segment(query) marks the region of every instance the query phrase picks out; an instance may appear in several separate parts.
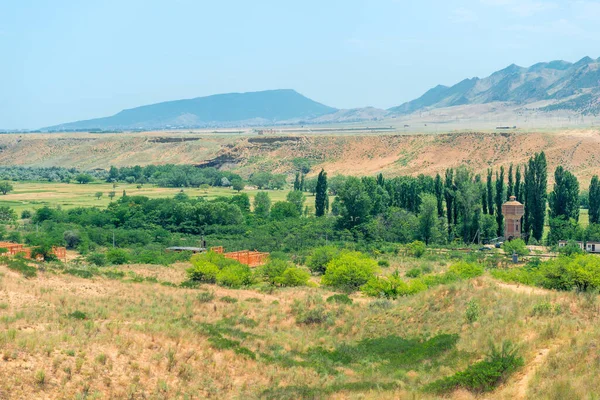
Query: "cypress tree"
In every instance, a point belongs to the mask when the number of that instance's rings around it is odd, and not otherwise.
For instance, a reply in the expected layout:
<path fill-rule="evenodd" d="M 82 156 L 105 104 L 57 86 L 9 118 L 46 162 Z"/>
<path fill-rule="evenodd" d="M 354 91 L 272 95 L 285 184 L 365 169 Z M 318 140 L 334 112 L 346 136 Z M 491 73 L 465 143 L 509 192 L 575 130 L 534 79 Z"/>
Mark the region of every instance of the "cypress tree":
<path fill-rule="evenodd" d="M 299 189 L 297 190 L 304 191 L 305 189 L 305 174 L 303 173 L 302 172 L 299 187 Z"/>
<path fill-rule="evenodd" d="M 589 224 L 595 223 L 594 224 L 600 223 L 600 184 L 599 180 L 598 175 L 593 175 L 589 188 Z"/>
<path fill-rule="evenodd" d="M 511 163 L 509 169 L 508 174 L 508 178 L 507 195 L 506 199 L 509 200 L 512 195 L 513 197 L 514 191 L 513 171 L 513 166 Z"/>
<path fill-rule="evenodd" d="M 318 217 L 324 216 L 329 207 L 327 206 L 329 205 L 327 191 L 327 173 L 322 169 L 318 176 L 317 180 L 315 200 L 315 215 Z"/>
<path fill-rule="evenodd" d="M 377 176 L 377 184 L 380 186 L 384 187 L 385 183 L 385 180 L 381 172 Z"/>
<path fill-rule="evenodd" d="M 445 192 L 444 190 L 445 195 L 447 216 L 448 230 L 449 236 L 452 231 L 453 222 L 454 200 L 455 194 L 453 188 L 454 183 L 453 182 L 453 169 L 446 169 L 445 176 Z"/>
<path fill-rule="evenodd" d="M 293 186 L 293 190 L 300 190 L 300 173 L 296 171 L 295 178 Z"/>
<path fill-rule="evenodd" d="M 444 193 L 444 189 L 441 177 L 439 173 L 437 173 L 435 179 L 434 187 L 437 203 L 437 207 L 438 217 L 443 217 L 444 211 L 443 207 Z"/>
<path fill-rule="evenodd" d="M 488 169 L 487 180 L 487 194 L 488 212 L 490 215 L 494 215 L 494 193 L 492 179 L 492 168 Z"/>
<path fill-rule="evenodd" d="M 525 235 L 530 233 L 538 242 L 542 239 L 544 227 L 546 211 L 547 193 L 547 164 L 544 151 L 530 158 L 528 165 L 525 171 L 525 209 L 526 219 L 524 225 Z"/>
<path fill-rule="evenodd" d="M 514 194 L 517 200 L 517 201 L 521 201 L 521 176 L 520 165 L 516 167 L 515 179 Z"/>
<path fill-rule="evenodd" d="M 502 204 L 504 203 L 505 195 L 504 197 L 505 192 L 504 173 L 504 167 L 500 167 L 500 174 L 496 173 L 496 194 L 495 198 L 496 202 L 496 219 L 498 227 L 497 233 L 499 237 L 503 235 L 504 229 L 504 219 L 502 211 Z"/>

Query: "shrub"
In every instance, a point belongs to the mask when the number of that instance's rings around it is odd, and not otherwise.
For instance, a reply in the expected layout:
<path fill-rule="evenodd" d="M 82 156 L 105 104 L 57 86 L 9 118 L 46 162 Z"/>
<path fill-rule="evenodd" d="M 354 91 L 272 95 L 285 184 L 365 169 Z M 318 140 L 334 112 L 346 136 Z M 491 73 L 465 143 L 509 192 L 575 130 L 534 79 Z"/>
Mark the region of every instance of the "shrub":
<path fill-rule="evenodd" d="M 321 297 L 317 296 L 308 296 L 303 300 L 295 300 L 292 306 L 292 312 L 296 317 L 296 322 L 299 324 L 321 324 L 330 320 L 331 314 L 326 308 Z"/>
<path fill-rule="evenodd" d="M 37 276 L 37 269 L 34 267 L 28 265 L 26 261 L 16 258 L 18 259 L 7 260 L 7 267 L 12 270 L 19 272 L 26 278 L 31 278 Z"/>
<path fill-rule="evenodd" d="M 234 288 L 239 288 L 243 286 L 250 285 L 252 282 L 252 274 L 250 268 L 246 265 L 241 264 L 237 263 L 232 265 L 227 266 L 222 269 L 217 273 L 216 280 L 218 284 Z"/>
<path fill-rule="evenodd" d="M 21 213 L 21 218 L 24 219 L 28 219 L 32 217 L 32 212 L 29 210 L 23 210 Z"/>
<path fill-rule="evenodd" d="M 426 244 L 423 242 L 419 241 L 415 241 L 407 245 L 407 249 L 410 255 L 414 257 L 419 258 L 423 256 L 425 254 L 426 250 Z"/>
<path fill-rule="evenodd" d="M 286 269 L 294 265 L 284 260 L 271 258 L 268 263 L 257 269 L 256 274 L 259 277 L 270 284 L 274 285 L 277 283 L 277 279 L 282 276 Z"/>
<path fill-rule="evenodd" d="M 324 274 L 327 266 L 332 259 L 339 255 L 340 251 L 336 247 L 332 246 L 322 246 L 314 249 L 312 253 L 308 258 L 306 262 L 306 266 L 314 273 Z"/>
<path fill-rule="evenodd" d="M 129 260 L 129 254 L 126 250 L 118 248 L 111 248 L 106 254 L 106 258 L 109 263 L 115 265 L 119 265 L 126 264 Z"/>
<path fill-rule="evenodd" d="M 231 303 L 231 304 L 239 302 L 238 301 L 238 299 L 230 296 L 223 296 L 225 297 L 221 297 L 220 299 L 222 302 Z"/>
<path fill-rule="evenodd" d="M 67 317 L 80 320 L 83 320 L 87 319 L 87 315 L 84 312 L 77 310 L 73 312 L 67 315 L 69 316 Z"/>
<path fill-rule="evenodd" d="M 209 262 L 203 261 L 198 261 L 190 268 L 186 270 L 187 275 L 189 280 L 210 283 L 215 283 L 217 280 L 217 276 L 220 271 L 216 265 Z"/>
<path fill-rule="evenodd" d="M 479 317 L 480 309 L 478 303 L 474 300 L 470 300 L 467 305 L 467 308 L 465 314 L 466 319 L 468 323 L 472 323 L 476 321 Z"/>
<path fill-rule="evenodd" d="M 491 391 L 495 388 L 517 369 L 524 364 L 522 357 L 518 356 L 516 348 L 509 342 L 504 342 L 499 350 L 493 345 L 485 360 L 471 365 L 465 370 L 448 377 L 436 381 L 426 386 L 425 390 L 436 393 L 447 393 L 461 387 L 474 392 L 487 392 Z"/>
<path fill-rule="evenodd" d="M 327 266 L 326 271 L 322 278 L 322 283 L 333 287 L 351 290 L 355 290 L 366 283 L 375 276 L 378 267 L 375 261 L 358 252 L 344 252 L 332 259 Z"/>
<path fill-rule="evenodd" d="M 402 296 L 406 296 L 418 293 L 427 289 L 427 286 L 422 281 L 415 279 L 407 283 L 401 279 L 397 271 L 396 270 L 393 274 L 386 278 L 378 277 L 374 277 L 361 287 L 361 291 L 369 296 L 378 297 L 384 297 L 390 299 L 395 299 Z"/>
<path fill-rule="evenodd" d="M 305 286 L 307 284 L 310 277 L 309 273 L 297 267 L 288 267 L 282 274 L 282 275 L 276 278 L 276 283 L 282 286 L 287 287 Z"/>
<path fill-rule="evenodd" d="M 344 294 L 334 294 L 326 299 L 327 304 L 328 303 L 333 303 L 349 305 L 353 303 L 353 301 L 348 295 Z"/>
<path fill-rule="evenodd" d="M 214 298 L 215 297 L 213 292 L 207 291 L 203 291 L 199 292 L 196 298 L 200 303 L 207 303 L 211 302 Z"/>
<path fill-rule="evenodd" d="M 100 267 L 106 265 L 107 263 L 107 259 L 105 254 L 103 253 L 96 252 L 94 253 L 90 253 L 86 258 L 86 260 L 90 263 Z"/>
<path fill-rule="evenodd" d="M 390 265 L 389 261 L 387 260 L 379 260 L 378 262 L 378 266 L 385 268 L 389 267 Z"/>
<path fill-rule="evenodd" d="M 502 247 L 506 254 L 511 255 L 515 253 L 520 256 L 525 256 L 529 254 L 529 251 L 526 246 L 525 242 L 521 239 L 517 238 L 503 243 Z"/>
<path fill-rule="evenodd" d="M 560 247 L 558 249 L 559 254 L 567 256 L 571 256 L 579 254 L 584 254 L 585 252 L 578 244 L 572 241 L 569 241 L 566 246 Z"/>
<path fill-rule="evenodd" d="M 479 264 L 474 263 L 470 263 L 463 261 L 457 263 L 450 266 L 449 271 L 454 273 L 460 277 L 464 279 L 468 279 L 480 276 L 484 274 L 484 268 Z"/>
<path fill-rule="evenodd" d="M 422 270 L 421 269 L 416 267 L 417 268 L 413 268 L 406 272 L 406 277 L 412 278 L 416 278 L 420 276 L 422 272 Z"/>

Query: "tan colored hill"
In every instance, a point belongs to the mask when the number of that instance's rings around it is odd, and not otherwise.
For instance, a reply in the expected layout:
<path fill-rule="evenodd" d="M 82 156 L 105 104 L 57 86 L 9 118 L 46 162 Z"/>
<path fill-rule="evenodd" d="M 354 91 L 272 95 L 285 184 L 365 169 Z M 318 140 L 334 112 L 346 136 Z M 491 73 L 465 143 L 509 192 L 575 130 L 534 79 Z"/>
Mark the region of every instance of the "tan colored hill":
<path fill-rule="evenodd" d="M 212 165 L 233 170 L 245 175 L 257 170 L 266 170 L 285 173 L 294 171 L 297 161 L 309 162 L 315 171 L 323 167 L 331 174 L 371 175 L 381 172 L 389 176 L 404 174 L 429 174 L 442 173 L 447 168 L 466 164 L 480 174 L 490 167 L 523 163 L 536 152 L 545 151 L 548 157 L 550 170 L 561 164 L 575 173 L 585 187 L 593 174 L 600 174 L 600 129 L 589 129 L 545 131 L 459 132 L 436 134 L 369 133 L 365 130 L 335 132 L 331 130 L 318 132 L 298 129 L 274 134 L 257 135 L 247 131 L 241 133 L 175 132 L 154 132 L 130 134 L 52 134 L 0 135 L 0 165 L 49 166 L 77 167 L 85 169 L 106 168 L 112 165 L 120 166 L 175 163 Z"/>

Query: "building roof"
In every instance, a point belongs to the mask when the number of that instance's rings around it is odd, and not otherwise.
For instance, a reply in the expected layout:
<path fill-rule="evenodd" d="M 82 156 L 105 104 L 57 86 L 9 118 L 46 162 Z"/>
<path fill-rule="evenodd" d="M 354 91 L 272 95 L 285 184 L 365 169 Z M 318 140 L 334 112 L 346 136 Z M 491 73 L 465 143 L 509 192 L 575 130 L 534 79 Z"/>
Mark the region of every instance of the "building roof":
<path fill-rule="evenodd" d="M 185 247 L 173 246 L 175 247 L 171 247 L 167 248 L 167 250 L 178 251 L 193 251 L 198 252 L 207 250 L 205 248 L 197 247 Z"/>
<path fill-rule="evenodd" d="M 522 206 L 523 204 L 517 201 L 515 196 L 510 196 L 510 197 L 509 201 L 505 202 L 504 205 L 518 205 Z"/>

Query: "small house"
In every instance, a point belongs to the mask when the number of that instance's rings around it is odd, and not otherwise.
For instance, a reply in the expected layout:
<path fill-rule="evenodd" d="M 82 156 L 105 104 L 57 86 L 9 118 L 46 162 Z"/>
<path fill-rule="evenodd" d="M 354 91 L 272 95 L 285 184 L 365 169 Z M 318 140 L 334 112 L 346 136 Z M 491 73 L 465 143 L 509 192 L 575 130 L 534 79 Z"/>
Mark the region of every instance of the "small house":
<path fill-rule="evenodd" d="M 558 243 L 558 247 L 561 248 L 561 247 L 565 247 L 570 243 L 576 244 L 581 250 L 585 250 L 585 247 L 583 242 L 581 241 L 574 241 L 560 240 Z"/>
<path fill-rule="evenodd" d="M 588 241 L 586 244 L 586 248 L 587 252 L 592 253 L 600 253 L 600 242 L 596 241 Z"/>

